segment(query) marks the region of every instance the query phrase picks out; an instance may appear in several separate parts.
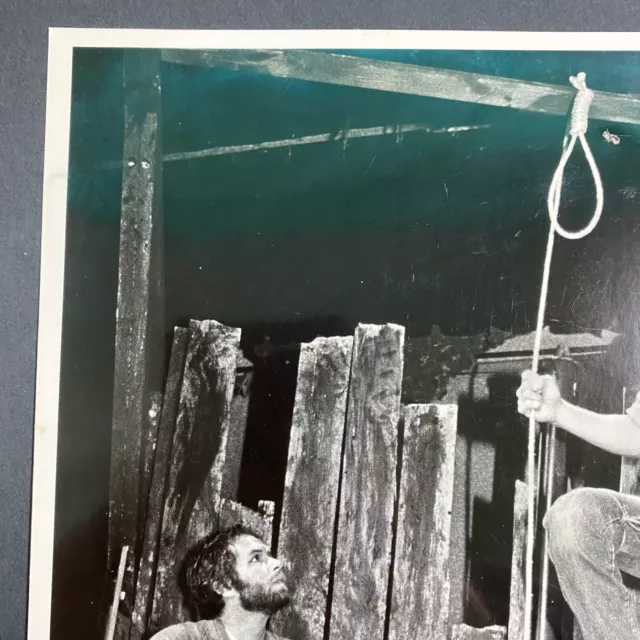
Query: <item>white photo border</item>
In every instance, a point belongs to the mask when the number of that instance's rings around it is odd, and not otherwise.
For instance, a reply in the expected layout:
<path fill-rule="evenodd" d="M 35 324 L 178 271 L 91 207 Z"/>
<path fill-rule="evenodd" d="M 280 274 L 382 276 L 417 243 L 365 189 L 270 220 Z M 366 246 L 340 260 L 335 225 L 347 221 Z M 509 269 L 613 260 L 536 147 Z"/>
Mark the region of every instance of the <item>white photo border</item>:
<path fill-rule="evenodd" d="M 313 49 L 428 50 L 632 52 L 640 51 L 640 32 L 570 32 L 367 30 L 156 30 L 51 28 L 49 32 L 49 46 L 46 109 L 41 255 L 32 487 L 28 613 L 28 639 L 48 640 L 50 636 L 58 422 L 65 253 L 65 244 L 73 50 L 77 48 L 146 48 L 169 49 Z"/>

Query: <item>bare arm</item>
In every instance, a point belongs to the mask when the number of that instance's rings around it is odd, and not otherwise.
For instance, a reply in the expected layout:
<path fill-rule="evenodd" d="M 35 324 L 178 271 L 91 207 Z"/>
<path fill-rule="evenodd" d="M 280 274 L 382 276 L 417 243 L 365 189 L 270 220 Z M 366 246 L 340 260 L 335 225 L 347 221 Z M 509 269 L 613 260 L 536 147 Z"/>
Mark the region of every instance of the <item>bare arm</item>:
<path fill-rule="evenodd" d="M 576 406 L 562 399 L 555 379 L 547 375 L 541 376 L 526 370 L 522 376 L 522 383 L 517 393 L 519 412 L 528 417 L 532 412 L 537 422 L 549 422 L 598 447 L 613 454 L 635 457 L 640 456 L 640 427 L 627 415 L 609 415 L 599 414 Z"/>
<path fill-rule="evenodd" d="M 562 400 L 557 412 L 555 425 L 580 438 L 602 449 L 614 454 L 635 457 L 640 456 L 640 427 L 627 415 L 603 415 L 576 406 Z"/>

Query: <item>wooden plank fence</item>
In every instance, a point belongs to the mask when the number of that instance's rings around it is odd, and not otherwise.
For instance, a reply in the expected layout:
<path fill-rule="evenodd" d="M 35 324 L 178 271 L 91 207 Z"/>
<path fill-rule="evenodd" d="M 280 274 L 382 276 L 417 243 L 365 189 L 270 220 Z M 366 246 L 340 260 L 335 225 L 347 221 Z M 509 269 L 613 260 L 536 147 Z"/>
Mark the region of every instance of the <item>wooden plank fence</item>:
<path fill-rule="evenodd" d="M 404 327 L 391 325 L 359 325 L 353 337 L 319 338 L 301 347 L 277 550 L 294 587 L 293 603 L 271 619 L 271 627 L 277 634 L 299 640 L 323 640 L 349 638 L 394 640 L 417 636 L 429 640 L 504 640 L 506 632 L 502 627 L 475 628 L 449 624 L 449 553 L 458 405 L 401 405 L 400 397 L 403 369 Z M 129 639 L 144 640 L 166 626 L 189 618 L 178 581 L 181 562 L 191 545 L 212 530 L 240 522 L 249 526 L 269 544 L 273 539 L 274 503 L 260 503 L 262 514 L 241 504 L 225 492 L 225 462 L 228 447 L 237 448 L 245 434 L 228 434 L 236 373 L 240 330 L 213 321 L 191 322 L 188 329 L 176 329 L 152 464 L 143 550 L 137 559 L 138 577 Z M 237 450 L 231 463 L 237 476 Z"/>

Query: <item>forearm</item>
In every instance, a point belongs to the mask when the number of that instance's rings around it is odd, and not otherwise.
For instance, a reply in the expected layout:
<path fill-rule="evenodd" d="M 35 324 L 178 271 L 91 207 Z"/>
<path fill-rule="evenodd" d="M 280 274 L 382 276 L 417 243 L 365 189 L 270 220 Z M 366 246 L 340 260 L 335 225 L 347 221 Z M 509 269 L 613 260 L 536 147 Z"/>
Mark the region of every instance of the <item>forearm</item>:
<path fill-rule="evenodd" d="M 627 415 L 603 415 L 578 407 L 563 400 L 557 412 L 555 425 L 602 449 L 617 455 L 623 455 L 635 457 L 640 456 L 640 427 Z"/>

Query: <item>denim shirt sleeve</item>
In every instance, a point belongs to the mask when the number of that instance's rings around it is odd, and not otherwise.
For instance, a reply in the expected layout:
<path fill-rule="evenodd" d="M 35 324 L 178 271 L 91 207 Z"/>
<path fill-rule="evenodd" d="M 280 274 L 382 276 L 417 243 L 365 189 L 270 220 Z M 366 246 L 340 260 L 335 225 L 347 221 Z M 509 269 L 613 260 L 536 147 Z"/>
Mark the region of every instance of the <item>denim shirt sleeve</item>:
<path fill-rule="evenodd" d="M 634 403 L 628 408 L 626 412 L 636 425 L 640 426 L 640 391 L 636 397 Z"/>

